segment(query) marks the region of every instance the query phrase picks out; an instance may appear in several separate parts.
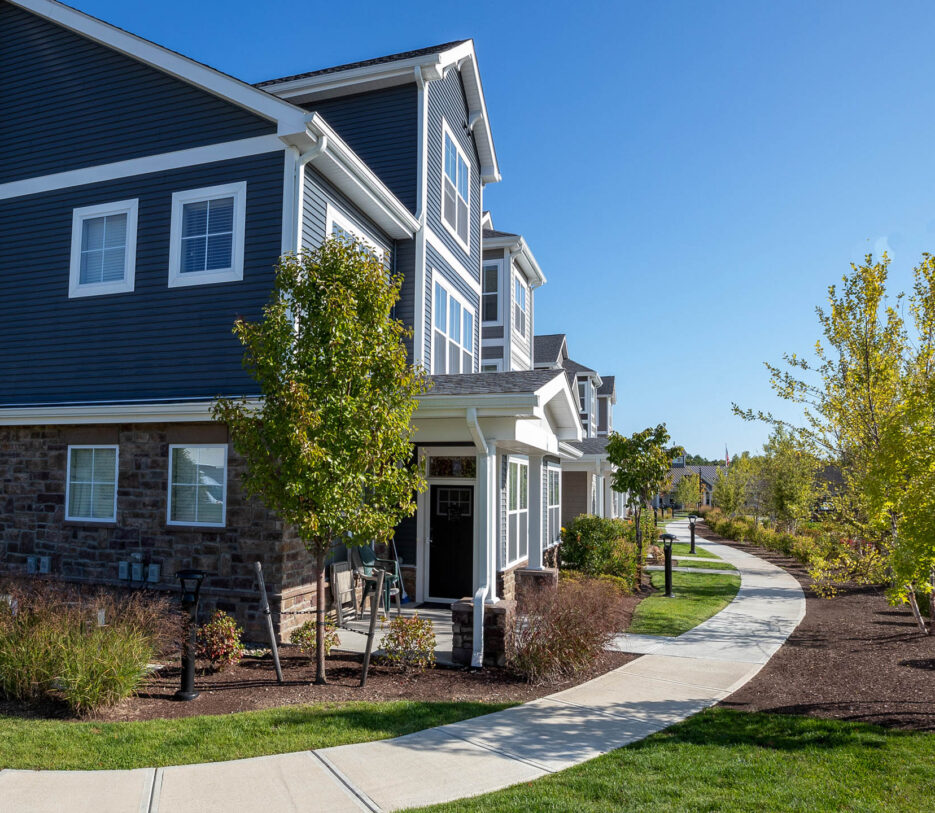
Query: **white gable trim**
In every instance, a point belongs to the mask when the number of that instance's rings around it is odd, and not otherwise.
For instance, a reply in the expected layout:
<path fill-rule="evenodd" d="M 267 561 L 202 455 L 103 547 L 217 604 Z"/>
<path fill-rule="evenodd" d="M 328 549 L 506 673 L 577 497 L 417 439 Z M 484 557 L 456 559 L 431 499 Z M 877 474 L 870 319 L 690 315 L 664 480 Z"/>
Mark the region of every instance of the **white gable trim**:
<path fill-rule="evenodd" d="M 10 0 L 13 4 L 79 34 L 163 71 L 216 96 L 220 97 L 277 123 L 277 134 L 282 135 L 303 133 L 306 114 L 302 109 L 255 87 L 156 44 L 53 0 Z"/>

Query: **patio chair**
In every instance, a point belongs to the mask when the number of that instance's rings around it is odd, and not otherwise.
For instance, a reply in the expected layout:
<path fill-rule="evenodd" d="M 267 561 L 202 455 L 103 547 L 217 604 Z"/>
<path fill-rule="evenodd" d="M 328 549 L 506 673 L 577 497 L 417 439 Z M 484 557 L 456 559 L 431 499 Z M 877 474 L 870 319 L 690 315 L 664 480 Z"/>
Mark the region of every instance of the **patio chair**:
<path fill-rule="evenodd" d="M 401 575 L 396 560 L 377 558 L 371 545 L 350 547 L 350 555 L 354 571 L 361 577 L 364 585 L 360 608 L 360 613 L 362 617 L 367 596 L 377 588 L 373 575 L 374 569 L 381 569 L 385 571 L 382 602 L 380 604 L 386 617 L 389 613 L 391 598 L 395 597 L 397 608 L 397 615 L 401 615 Z"/>
<path fill-rule="evenodd" d="M 338 626 L 343 626 L 346 613 L 350 612 L 354 617 L 358 616 L 356 600 L 356 592 L 354 584 L 354 574 L 349 563 L 345 562 L 336 562 L 331 565 L 331 575 L 330 580 L 334 606 L 336 611 Z"/>

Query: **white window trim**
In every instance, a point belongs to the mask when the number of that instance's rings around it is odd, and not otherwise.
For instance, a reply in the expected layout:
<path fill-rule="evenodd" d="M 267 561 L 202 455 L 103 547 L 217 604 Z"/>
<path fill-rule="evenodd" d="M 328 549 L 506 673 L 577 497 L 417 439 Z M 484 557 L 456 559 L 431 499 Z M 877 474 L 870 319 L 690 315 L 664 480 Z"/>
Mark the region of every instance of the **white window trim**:
<path fill-rule="evenodd" d="M 503 325 L 503 311 L 504 293 L 503 289 L 504 275 L 504 259 L 497 259 L 495 260 L 486 260 L 482 262 L 482 275 L 486 273 L 486 267 L 496 265 L 498 270 L 497 309 L 497 319 L 493 320 L 483 320 L 484 325 Z M 484 277 L 482 276 L 481 285 L 481 313 L 483 316 L 484 304 L 484 297 L 487 295 L 483 288 Z"/>
<path fill-rule="evenodd" d="M 513 307 L 511 315 L 511 320 L 512 328 L 520 337 L 529 342 L 530 328 L 529 310 L 530 296 L 530 290 L 528 285 L 520 273 L 514 271 L 513 280 L 513 284 L 511 292 L 511 303 Z M 524 329 L 521 333 L 516 324 L 516 306 L 517 304 L 515 292 L 517 282 L 524 292 L 524 305 L 522 309 L 523 317 Z"/>
<path fill-rule="evenodd" d="M 226 528 L 226 518 L 229 471 L 228 470 L 228 445 L 213 443 L 182 443 L 169 445 L 168 471 L 167 481 L 168 485 L 166 522 L 168 526 Z M 174 450 L 181 448 L 222 448 L 224 452 L 224 477 L 222 499 L 223 503 L 222 510 L 222 521 L 218 523 L 172 520 L 172 467 Z"/>
<path fill-rule="evenodd" d="M 481 372 L 501 372 L 503 365 L 503 358 L 492 358 L 490 359 L 481 359 L 480 365 L 481 369 Z M 496 370 L 483 370 L 483 366 L 494 366 Z"/>
<path fill-rule="evenodd" d="M 506 536 L 503 554 L 504 562 L 503 568 L 507 569 L 528 558 L 529 550 L 529 472 L 530 468 L 528 458 L 510 455 L 507 458 L 507 470 L 506 521 Z M 526 468 L 527 490 L 527 503 L 525 508 L 510 509 L 509 504 L 510 474 L 510 466 L 515 463 Z M 526 550 L 526 556 L 522 555 L 520 539 L 517 539 L 517 559 L 509 560 L 509 542 L 510 518 L 513 514 L 518 516 L 523 513 L 527 515 Z M 517 482 L 517 503 L 519 506 L 520 488 Z M 519 532 L 520 523 L 517 519 L 517 527 Z"/>
<path fill-rule="evenodd" d="M 435 323 L 436 305 L 436 284 L 440 285 L 445 291 L 449 299 L 453 298 L 460 304 L 462 312 L 461 334 L 463 338 L 463 315 L 466 310 L 473 315 L 472 326 L 472 331 L 477 328 L 477 313 L 475 308 L 469 304 L 463 296 L 456 292 L 454 288 L 437 269 L 432 268 L 432 277 L 431 346 L 432 350 L 431 365 L 433 374 L 452 374 L 450 373 L 440 373 L 436 370 L 435 343 L 435 334 L 438 329 Z M 478 336 L 472 333 L 471 368 L 468 372 L 473 373 L 478 356 L 478 349 L 479 343 Z M 457 343 L 462 353 L 467 352 L 462 340 Z M 454 341 L 446 333 L 446 342 Z M 446 324 L 451 312 L 446 311 Z M 466 374 L 463 370 L 460 374 Z"/>
<path fill-rule="evenodd" d="M 362 228 L 330 203 L 326 207 L 326 219 L 325 238 L 330 239 L 334 236 L 333 232 L 335 224 L 344 231 L 349 233 L 372 251 L 376 257 L 382 261 L 385 257 L 385 252 L 370 235 L 365 232 Z"/>
<path fill-rule="evenodd" d="M 472 168 L 467 156 L 444 117 L 442 121 L 440 196 L 440 219 L 442 224 L 469 256 L 472 229 L 471 216 L 471 196 Z M 445 170 L 445 137 L 447 133 L 459 154 L 464 161 L 468 171 L 467 198 L 467 241 L 464 241 L 458 233 L 456 227 L 452 227 L 445 218 L 444 211 L 444 186 L 447 176 Z"/>
<path fill-rule="evenodd" d="M 172 199 L 168 288 L 196 285 L 239 281 L 243 278 L 246 196 L 247 186 L 246 180 L 235 183 L 182 191 L 173 193 Z M 181 273 L 182 229 L 182 212 L 184 204 L 221 198 L 233 197 L 234 202 L 232 246 L 232 264 L 230 268 L 186 273 Z"/>
<path fill-rule="evenodd" d="M 65 516 L 67 522 L 116 523 L 117 496 L 119 473 L 119 446 L 115 444 L 69 444 L 67 448 L 66 473 Z M 113 511 L 110 518 L 87 517 L 78 517 L 69 514 L 71 482 L 70 476 L 71 472 L 71 453 L 73 449 L 113 449 L 115 453 L 114 489 Z"/>
<path fill-rule="evenodd" d="M 546 506 L 548 537 L 544 546 L 546 548 L 550 548 L 556 545 L 560 542 L 561 529 L 561 514 L 562 484 L 561 469 L 559 466 L 549 465 L 546 468 L 546 497 L 545 502 Z M 558 533 L 552 539 L 551 514 L 552 508 L 558 508 Z M 551 503 L 551 485 L 550 481 L 553 473 L 556 477 L 558 492 L 558 502 L 555 504 Z"/>
<path fill-rule="evenodd" d="M 134 291 L 138 214 L 138 199 L 127 200 L 78 208 L 74 209 L 73 214 L 69 283 L 69 298 L 74 298 L 130 292 Z M 127 214 L 127 234 L 124 277 L 121 281 L 81 284 L 80 279 L 82 228 L 83 221 L 92 218 L 118 214 Z"/>

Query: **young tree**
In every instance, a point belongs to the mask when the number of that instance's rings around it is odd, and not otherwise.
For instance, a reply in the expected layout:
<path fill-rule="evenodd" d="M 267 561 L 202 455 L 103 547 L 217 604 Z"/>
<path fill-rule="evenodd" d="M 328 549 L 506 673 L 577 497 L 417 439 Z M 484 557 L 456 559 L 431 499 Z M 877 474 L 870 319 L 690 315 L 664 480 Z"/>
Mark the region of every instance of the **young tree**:
<path fill-rule="evenodd" d="M 798 523 L 808 518 L 815 507 L 817 496 L 816 480 L 818 465 L 817 459 L 800 446 L 791 432 L 780 426 L 775 428 L 765 445 L 761 471 L 765 483 L 766 511 L 779 527 L 794 533 Z"/>
<path fill-rule="evenodd" d="M 236 321 L 234 332 L 245 347 L 244 365 L 259 384 L 262 395 L 256 405 L 245 400 L 220 399 L 214 406 L 214 418 L 228 425 L 234 447 L 245 459 L 244 487 L 293 527 L 314 558 L 317 581 L 316 604 L 316 684 L 326 683 L 324 659 L 325 558 L 336 540 L 352 545 L 388 540 L 401 519 L 414 513 L 413 492 L 425 488 L 421 474 L 412 464 L 410 419 L 416 405 L 415 397 L 425 389 L 425 377 L 408 364 L 403 342 L 407 329 L 389 316 L 399 294 L 401 278 L 388 273 L 382 262 L 361 244 L 330 239 L 318 248 L 297 256 L 284 256 L 278 266 L 274 292 L 260 322 Z"/>
<path fill-rule="evenodd" d="M 751 495 L 750 488 L 753 475 L 753 460 L 747 451 L 733 459 L 729 467 L 718 469 L 713 489 L 712 499 L 714 504 L 730 517 L 734 517 L 746 508 Z"/>
<path fill-rule="evenodd" d="M 699 474 L 689 473 L 682 476 L 676 485 L 673 495 L 676 503 L 686 508 L 697 508 L 701 501 L 701 482 Z"/>
<path fill-rule="evenodd" d="M 626 437 L 614 432 L 610 436 L 607 447 L 608 460 L 615 468 L 612 484 L 613 490 L 626 495 L 635 516 L 638 560 L 642 566 L 642 509 L 659 493 L 667 490 L 672 459 L 685 453 L 681 446 L 669 446 L 670 438 L 664 423 Z"/>

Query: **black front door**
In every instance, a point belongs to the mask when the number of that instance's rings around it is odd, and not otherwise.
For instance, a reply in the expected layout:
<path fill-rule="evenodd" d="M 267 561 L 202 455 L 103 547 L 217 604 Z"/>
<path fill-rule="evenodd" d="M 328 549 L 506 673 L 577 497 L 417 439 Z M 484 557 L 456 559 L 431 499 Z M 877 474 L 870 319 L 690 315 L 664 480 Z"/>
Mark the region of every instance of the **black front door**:
<path fill-rule="evenodd" d="M 472 595 L 473 569 L 474 487 L 461 485 L 431 485 L 430 490 L 430 521 L 429 578 L 428 595 L 433 598 L 447 598 L 458 599 Z"/>

